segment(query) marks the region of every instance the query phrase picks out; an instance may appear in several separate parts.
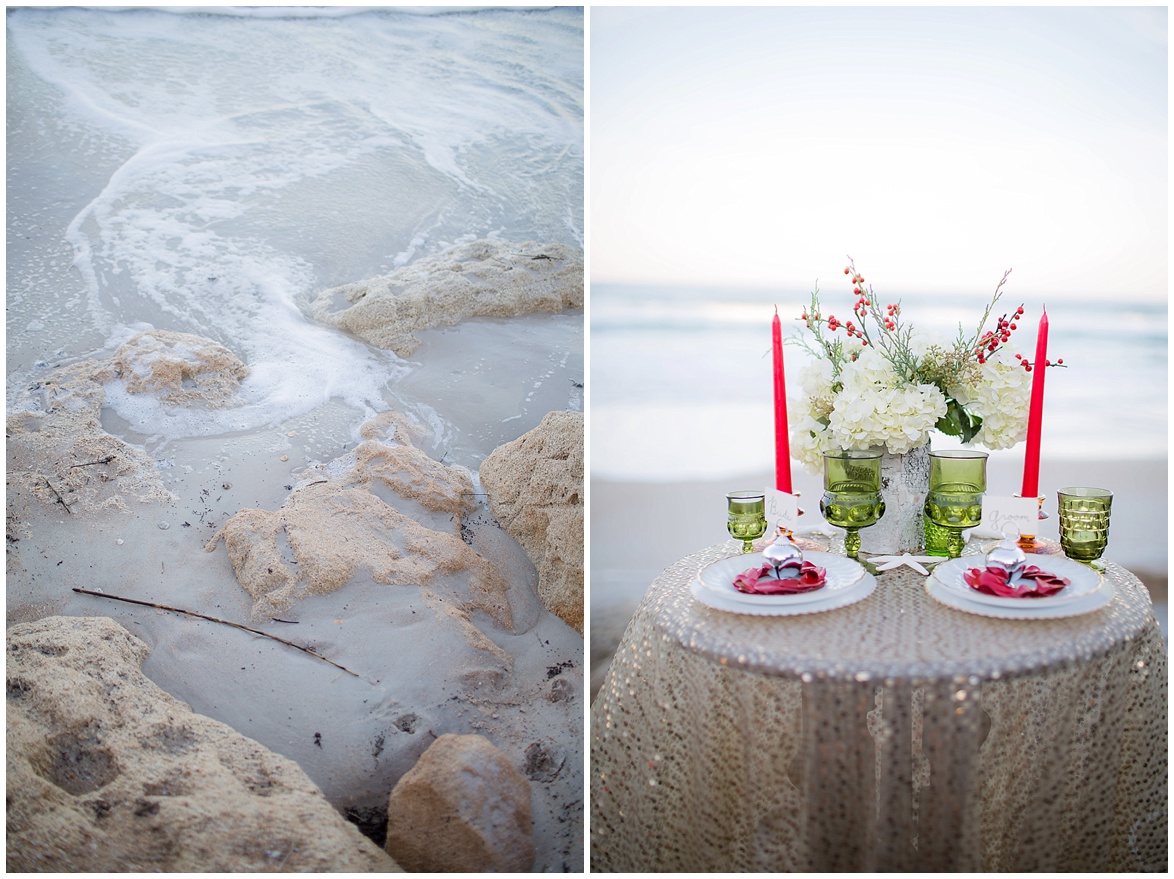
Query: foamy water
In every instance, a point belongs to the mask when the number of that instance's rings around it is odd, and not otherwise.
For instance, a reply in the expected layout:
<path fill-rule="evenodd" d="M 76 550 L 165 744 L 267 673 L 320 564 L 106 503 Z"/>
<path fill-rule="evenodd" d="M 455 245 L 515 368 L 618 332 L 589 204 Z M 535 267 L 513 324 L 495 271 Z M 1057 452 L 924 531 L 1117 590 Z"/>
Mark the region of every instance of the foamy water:
<path fill-rule="evenodd" d="M 196 333 L 223 343 L 251 366 L 240 407 L 190 418 L 113 390 L 108 402 L 131 429 L 143 435 L 170 439 L 253 429 L 312 411 L 330 400 L 344 403 L 356 418 L 393 406 L 414 407 L 393 389 L 411 366 L 304 318 L 307 300 L 321 288 L 373 276 L 459 241 L 492 236 L 582 244 L 582 17 L 578 10 L 460 12 L 445 14 L 379 11 L 298 15 L 49 9 L 23 9 L 9 15 L 9 397 L 48 363 L 113 347 L 146 326 Z"/>
<path fill-rule="evenodd" d="M 591 458 L 593 476 L 628 481 L 667 481 L 720 478 L 772 470 L 774 458 L 771 321 L 777 303 L 786 338 L 796 341 L 806 332 L 798 318 L 809 300 L 806 292 L 662 288 L 593 284 L 591 294 Z M 1030 291 L 1016 291 L 1012 274 L 995 317 L 1024 303 L 1026 312 L 1012 340 L 1019 350 L 1033 358 L 1040 311 L 1046 305 L 1049 318 L 1049 358 L 1063 358 L 1067 368 L 1048 370 L 1045 391 L 1043 453 L 1058 458 L 1091 460 L 1164 459 L 1167 452 L 1167 304 L 1108 295 L 1103 301 L 1042 301 Z M 961 321 L 968 334 L 974 330 L 990 297 L 916 297 L 877 289 L 884 302 L 900 300 L 907 323 L 952 340 Z M 825 314 L 850 317 L 851 297 L 831 281 L 820 292 Z M 786 370 L 791 395 L 798 394 L 800 372 L 811 356 L 799 345 L 786 344 Z M 1022 458 L 1023 445 L 995 454 Z M 947 447 L 957 441 L 934 434 L 935 446 Z"/>
<path fill-rule="evenodd" d="M 583 21 L 581 9 L 438 11 L 241 10 L 183 11 L 22 8 L 8 13 L 7 409 L 37 411 L 58 368 L 86 358 L 105 362 L 132 335 L 149 328 L 195 334 L 220 343 L 248 366 L 249 374 L 224 408 L 171 404 L 112 379 L 106 386 L 101 428 L 146 452 L 170 497 L 97 513 L 53 501 L 61 453 L 49 443 L 42 459 L 22 463 L 23 489 L 9 491 L 8 623 L 56 615 L 113 617 L 150 646 L 144 673 L 170 694 L 300 764 L 337 808 L 385 809 L 389 790 L 437 734 L 481 732 L 521 764 L 534 742 L 566 764 L 556 780 L 534 786 L 535 871 L 574 869 L 581 860 L 581 702 L 551 700 L 540 688 L 557 666 L 570 693 L 581 693 L 583 637 L 539 604 L 534 566 L 489 515 L 485 501 L 459 524 L 384 493 L 426 523 L 460 531 L 508 582 L 513 629 L 470 610 L 483 642 L 443 612 L 427 611 L 420 583 L 377 583 L 364 571 L 333 593 L 299 599 L 285 617 L 296 624 L 263 619 L 257 626 L 335 657 L 363 679 L 236 629 L 72 592 L 77 587 L 249 622 L 253 608 L 223 545 L 207 541 L 241 509 L 277 511 L 310 473 L 336 472 L 353 452 L 362 423 L 375 413 L 397 410 L 427 429 L 418 447 L 434 460 L 476 472 L 491 451 L 533 429 L 549 411 L 584 408 L 583 312 L 468 320 L 454 327 L 425 331 L 410 358 L 401 358 L 308 318 L 310 301 L 324 289 L 377 276 L 465 241 L 487 238 L 583 245 Z M 434 577 L 430 588 L 460 595 L 462 573 Z M 28 448 L 45 434 L 33 416 Z M 394 724 L 408 715 L 420 724 L 414 733 Z"/>

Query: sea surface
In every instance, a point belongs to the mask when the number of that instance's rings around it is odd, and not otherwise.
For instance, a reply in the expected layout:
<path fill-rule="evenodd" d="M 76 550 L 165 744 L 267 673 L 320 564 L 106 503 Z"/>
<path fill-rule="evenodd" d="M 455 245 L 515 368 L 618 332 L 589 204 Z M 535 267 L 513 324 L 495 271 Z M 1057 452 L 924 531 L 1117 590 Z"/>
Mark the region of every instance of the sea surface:
<path fill-rule="evenodd" d="M 147 9 L 9 8 L 7 15 L 7 365 L 9 409 L 22 388 L 59 362 L 112 350 L 136 332 L 149 327 L 195 333 L 222 343 L 250 366 L 243 406 L 214 413 L 164 412 L 150 400 L 110 393 L 109 423 L 156 454 L 178 439 L 252 431 L 317 412 L 351 430 L 372 413 L 400 407 L 451 435 L 452 419 L 435 400 L 407 395 L 396 386 L 415 366 L 306 319 L 306 304 L 320 289 L 373 277 L 459 242 L 488 237 L 583 244 L 583 20 L 581 10 L 354 10 L 330 9 Z M 582 320 L 532 321 L 552 349 L 582 348 Z M 492 448 L 487 441 L 457 462 L 474 467 Z M 582 400 L 564 392 L 561 408 L 581 408 Z M 543 413 L 533 412 L 514 426 L 535 425 Z"/>
<path fill-rule="evenodd" d="M 799 374 L 811 356 L 798 342 L 807 331 L 800 319 L 812 290 L 761 290 L 636 286 L 597 283 L 591 286 L 590 347 L 591 470 L 593 477 L 621 481 L 667 482 L 731 477 L 774 470 L 771 322 L 777 305 L 783 327 L 786 375 L 791 396 L 799 394 Z M 1167 453 L 1168 339 L 1166 302 L 1113 294 L 1100 299 L 1041 299 L 1029 290 L 1016 290 L 1013 273 L 989 322 L 1023 304 L 1025 313 L 1012 337 L 1012 348 L 1034 359 L 1038 322 L 1045 306 L 1049 322 L 1048 359 L 1064 358 L 1064 367 L 1046 371 L 1042 455 L 1074 460 L 1165 460 Z M 912 295 L 876 288 L 876 295 L 885 303 L 900 301 L 906 322 L 922 332 L 950 342 L 961 324 L 969 336 L 975 329 L 991 296 Z M 847 286 L 827 283 L 819 291 L 824 313 L 850 318 L 853 299 Z M 957 442 L 934 433 L 935 448 Z M 1023 456 L 1023 444 L 995 456 Z"/>

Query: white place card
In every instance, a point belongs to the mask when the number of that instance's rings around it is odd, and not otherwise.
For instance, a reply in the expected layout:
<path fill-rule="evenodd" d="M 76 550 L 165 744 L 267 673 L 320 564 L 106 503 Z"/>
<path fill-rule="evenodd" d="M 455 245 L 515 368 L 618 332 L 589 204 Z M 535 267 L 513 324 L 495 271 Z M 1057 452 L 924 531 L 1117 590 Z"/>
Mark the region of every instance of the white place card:
<path fill-rule="evenodd" d="M 995 532 L 1008 536 L 1037 536 L 1039 529 L 1039 500 L 1035 498 L 1007 497 L 985 495 L 983 499 L 982 520 L 981 527 L 984 532 Z"/>
<path fill-rule="evenodd" d="M 771 527 L 779 528 L 792 533 L 798 528 L 798 518 L 799 512 L 797 496 L 769 487 L 765 489 L 765 504 L 767 520 Z"/>

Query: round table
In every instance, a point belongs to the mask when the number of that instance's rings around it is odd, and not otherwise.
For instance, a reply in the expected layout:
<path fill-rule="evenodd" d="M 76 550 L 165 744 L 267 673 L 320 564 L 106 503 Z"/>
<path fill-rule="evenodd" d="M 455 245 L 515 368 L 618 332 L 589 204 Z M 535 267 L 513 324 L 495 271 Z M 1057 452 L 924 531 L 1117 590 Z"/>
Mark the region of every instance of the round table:
<path fill-rule="evenodd" d="M 591 712 L 591 855 L 593 871 L 1165 871 L 1167 867 L 1167 653 L 1148 592 L 1135 575 L 1108 561 L 1104 575 L 1115 587 L 1111 603 L 1083 616 L 1048 620 L 1002 620 L 955 610 L 928 596 L 924 576 L 905 566 L 878 574 L 875 592 L 852 606 L 801 616 L 751 616 L 712 609 L 694 599 L 688 586 L 703 565 L 737 554 L 737 544 L 730 541 L 684 558 L 656 578 L 628 627 Z"/>

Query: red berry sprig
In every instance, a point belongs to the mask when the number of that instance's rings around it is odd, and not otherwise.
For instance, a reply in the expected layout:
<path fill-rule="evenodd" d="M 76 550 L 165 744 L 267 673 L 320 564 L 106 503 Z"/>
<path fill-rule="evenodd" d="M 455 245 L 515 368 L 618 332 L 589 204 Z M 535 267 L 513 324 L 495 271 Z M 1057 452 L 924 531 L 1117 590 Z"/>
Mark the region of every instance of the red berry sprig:
<path fill-rule="evenodd" d="M 1012 332 L 1017 329 L 1017 320 L 1024 314 L 1024 309 L 1021 304 L 1011 317 L 1004 315 L 999 318 L 995 330 L 985 332 L 980 339 L 975 353 L 980 364 L 985 363 L 988 358 L 997 351 L 1000 346 L 1006 344 L 1010 339 Z"/>
<path fill-rule="evenodd" d="M 1026 372 L 1031 372 L 1033 368 L 1033 364 L 1027 359 L 1018 354 L 1014 356 L 1020 361 Z M 1044 366 L 1047 367 L 1060 367 L 1064 366 L 1064 362 L 1063 358 L 1059 358 L 1054 362 L 1049 359 L 1045 359 Z"/>

